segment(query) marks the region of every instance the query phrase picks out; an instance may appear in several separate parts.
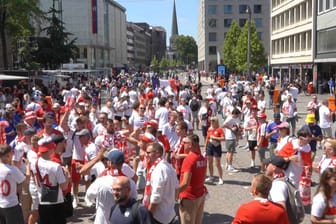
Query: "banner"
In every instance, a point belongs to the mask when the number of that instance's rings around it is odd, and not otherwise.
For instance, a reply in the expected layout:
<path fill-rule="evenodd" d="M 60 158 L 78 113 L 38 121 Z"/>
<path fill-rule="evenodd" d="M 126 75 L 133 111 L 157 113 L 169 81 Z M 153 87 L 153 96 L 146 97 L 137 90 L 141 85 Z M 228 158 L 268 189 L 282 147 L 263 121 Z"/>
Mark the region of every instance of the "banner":
<path fill-rule="evenodd" d="M 91 0 L 92 10 L 92 33 L 98 33 L 98 15 L 97 0 Z"/>

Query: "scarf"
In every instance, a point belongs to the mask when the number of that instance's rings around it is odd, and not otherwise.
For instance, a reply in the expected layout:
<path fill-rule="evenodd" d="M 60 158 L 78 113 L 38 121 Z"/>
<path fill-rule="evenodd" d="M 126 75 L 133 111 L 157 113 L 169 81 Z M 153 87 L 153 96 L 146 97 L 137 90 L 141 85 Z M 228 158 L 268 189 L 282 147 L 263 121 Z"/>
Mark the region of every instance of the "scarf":
<path fill-rule="evenodd" d="M 143 201 L 143 205 L 148 208 L 150 203 L 151 187 L 151 175 L 153 171 L 161 160 L 163 159 L 161 157 L 157 159 L 156 160 L 151 167 L 150 167 L 148 172 L 147 173 L 146 180 L 146 184 L 144 194 Z"/>

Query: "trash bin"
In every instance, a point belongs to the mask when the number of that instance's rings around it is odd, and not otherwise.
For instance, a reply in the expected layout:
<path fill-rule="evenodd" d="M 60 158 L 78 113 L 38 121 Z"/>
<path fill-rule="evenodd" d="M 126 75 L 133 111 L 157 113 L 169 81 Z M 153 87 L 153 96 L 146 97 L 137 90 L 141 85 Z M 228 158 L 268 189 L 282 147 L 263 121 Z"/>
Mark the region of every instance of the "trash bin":
<path fill-rule="evenodd" d="M 318 87 L 318 94 L 323 94 L 323 84 L 319 84 Z"/>

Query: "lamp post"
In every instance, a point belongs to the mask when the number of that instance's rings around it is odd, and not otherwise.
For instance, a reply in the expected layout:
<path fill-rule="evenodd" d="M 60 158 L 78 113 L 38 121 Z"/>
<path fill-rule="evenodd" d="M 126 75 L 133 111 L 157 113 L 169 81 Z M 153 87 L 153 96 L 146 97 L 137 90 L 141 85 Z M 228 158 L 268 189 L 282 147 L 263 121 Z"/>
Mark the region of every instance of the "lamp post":
<path fill-rule="evenodd" d="M 251 12 L 252 14 L 251 9 L 249 5 L 247 5 L 246 12 L 247 14 L 248 12 L 248 32 L 247 49 L 247 79 L 251 79 L 250 68 L 251 52 Z"/>

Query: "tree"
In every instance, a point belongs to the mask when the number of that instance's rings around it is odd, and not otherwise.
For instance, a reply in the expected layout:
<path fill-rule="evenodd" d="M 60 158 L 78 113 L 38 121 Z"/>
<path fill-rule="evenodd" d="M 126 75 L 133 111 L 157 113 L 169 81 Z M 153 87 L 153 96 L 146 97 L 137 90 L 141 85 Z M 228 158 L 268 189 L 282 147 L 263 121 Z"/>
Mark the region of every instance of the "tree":
<path fill-rule="evenodd" d="M 162 57 L 159 65 L 161 71 L 162 70 L 166 70 L 169 64 L 169 61 L 166 59 L 168 58 Z"/>
<path fill-rule="evenodd" d="M 64 23 L 56 16 L 61 12 L 57 10 L 53 7 L 49 10 L 48 14 L 51 14 L 51 17 L 47 19 L 50 23 L 50 26 L 44 28 L 43 31 L 45 31 L 48 37 L 49 38 L 38 38 L 38 44 L 39 48 L 34 54 L 38 61 L 46 68 L 57 69 L 63 63 L 67 63 L 72 58 L 76 58 L 78 49 L 76 45 L 75 47 L 75 42 L 77 38 L 70 39 L 71 33 L 65 31 Z"/>
<path fill-rule="evenodd" d="M 235 21 L 233 21 L 228 32 L 227 33 L 224 39 L 223 50 L 223 60 L 228 70 L 233 71 L 237 71 L 237 63 L 235 55 L 235 48 L 237 45 L 239 35 L 240 37 L 241 31 L 238 25 Z"/>
<path fill-rule="evenodd" d="M 154 55 L 151 62 L 151 66 L 154 71 L 157 71 L 159 67 L 159 62 L 156 56 Z"/>
<path fill-rule="evenodd" d="M 257 35 L 255 24 L 251 21 L 251 50 L 250 65 L 251 71 L 257 71 L 257 70 L 265 65 L 267 61 L 266 58 L 263 45 L 261 43 Z M 238 39 L 236 47 L 234 52 L 236 63 L 237 61 L 237 70 L 241 72 L 246 71 L 247 71 L 247 53 L 248 31 L 248 22 L 246 22 Z"/>
<path fill-rule="evenodd" d="M 185 65 L 192 64 L 192 62 L 198 61 L 197 60 L 197 53 L 198 53 L 196 41 L 190 36 L 185 36 L 181 35 L 181 36 L 176 37 L 175 41 L 175 45 L 177 49 L 178 57 L 178 59 L 182 61 Z"/>
<path fill-rule="evenodd" d="M 2 49 L 2 55 L 4 68 L 8 69 L 9 65 L 8 58 L 8 51 L 7 47 L 9 43 L 12 46 L 16 45 L 15 41 L 29 37 L 33 32 L 33 27 L 32 22 L 41 18 L 43 14 L 39 7 L 39 0 L 0 0 L 0 37 Z M 8 36 L 14 42 L 8 43 Z"/>

